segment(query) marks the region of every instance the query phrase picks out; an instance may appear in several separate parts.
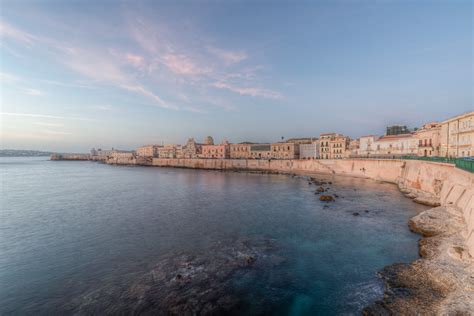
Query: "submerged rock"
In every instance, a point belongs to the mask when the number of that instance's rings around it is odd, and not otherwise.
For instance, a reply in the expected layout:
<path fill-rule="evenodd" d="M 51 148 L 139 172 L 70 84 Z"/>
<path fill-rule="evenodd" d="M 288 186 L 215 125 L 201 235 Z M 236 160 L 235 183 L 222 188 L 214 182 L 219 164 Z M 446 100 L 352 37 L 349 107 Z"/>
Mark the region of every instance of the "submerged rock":
<path fill-rule="evenodd" d="M 319 199 L 321 201 L 325 202 L 329 202 L 334 201 L 334 198 L 332 196 L 328 195 L 321 195 Z"/>
<path fill-rule="evenodd" d="M 64 310 L 69 313 L 85 314 L 89 315 L 96 314 L 124 315 L 128 314 L 179 315 L 205 315 L 238 314 L 241 307 L 241 302 L 238 294 L 233 292 L 233 278 L 236 273 L 250 273 L 256 269 L 269 269 L 284 262 L 282 258 L 274 254 L 276 247 L 273 240 L 239 240 L 232 244 L 217 243 L 204 253 L 188 254 L 170 254 L 160 260 L 151 271 L 133 279 L 131 283 L 124 286 L 109 285 L 81 296 L 63 306 Z"/>
<path fill-rule="evenodd" d="M 321 193 L 327 191 L 321 186 L 317 188 L 316 191 L 317 193 Z"/>

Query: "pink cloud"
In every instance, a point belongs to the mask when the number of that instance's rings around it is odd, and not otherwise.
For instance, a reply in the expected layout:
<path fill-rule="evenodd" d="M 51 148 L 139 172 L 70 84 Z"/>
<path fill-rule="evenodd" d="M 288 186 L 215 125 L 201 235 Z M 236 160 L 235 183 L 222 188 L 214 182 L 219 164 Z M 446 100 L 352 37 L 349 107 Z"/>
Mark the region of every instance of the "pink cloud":
<path fill-rule="evenodd" d="M 272 99 L 281 99 L 283 98 L 282 94 L 276 91 L 261 88 L 251 87 L 237 87 L 237 86 L 222 82 L 216 82 L 210 85 L 219 89 L 225 89 L 237 93 L 241 95 L 248 95 L 254 97 L 260 97 Z"/>
<path fill-rule="evenodd" d="M 237 63 L 244 60 L 248 57 L 246 53 L 243 51 L 230 51 L 213 47 L 207 47 L 208 51 L 219 58 L 220 59 L 225 63 L 228 64 L 232 64 Z"/>
<path fill-rule="evenodd" d="M 211 71 L 209 68 L 197 66 L 190 58 L 185 55 L 181 54 L 166 54 L 163 58 L 163 63 L 172 71 L 177 74 L 184 75 L 199 75 L 208 73 Z"/>
<path fill-rule="evenodd" d="M 128 52 L 125 56 L 126 60 L 130 63 L 136 66 L 140 66 L 143 62 L 143 60 L 144 60 L 142 56 L 137 55 L 129 53 Z"/>

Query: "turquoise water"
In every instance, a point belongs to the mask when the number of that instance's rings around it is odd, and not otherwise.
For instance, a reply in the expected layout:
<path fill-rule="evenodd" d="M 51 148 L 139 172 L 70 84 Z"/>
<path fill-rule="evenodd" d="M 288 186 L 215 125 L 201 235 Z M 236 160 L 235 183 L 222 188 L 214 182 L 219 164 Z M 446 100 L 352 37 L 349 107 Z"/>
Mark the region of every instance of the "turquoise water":
<path fill-rule="evenodd" d="M 150 313 L 174 310 L 180 313 L 188 307 L 205 314 L 204 306 L 236 314 L 317 315 L 343 315 L 358 314 L 363 307 L 383 295 L 383 287 L 376 272 L 390 263 L 412 261 L 418 257 L 417 236 L 408 230 L 406 221 L 424 208 L 403 197 L 394 185 L 367 180 L 338 177 L 327 179 L 333 183 L 323 186 L 339 196 L 334 203 L 320 202 L 314 192 L 316 187 L 303 178 L 277 175 L 143 167 L 120 167 L 88 162 L 54 162 L 41 158 L 1 158 L 0 283 L 0 314 L 83 314 Z M 139 294 L 146 299 L 137 302 Z"/>

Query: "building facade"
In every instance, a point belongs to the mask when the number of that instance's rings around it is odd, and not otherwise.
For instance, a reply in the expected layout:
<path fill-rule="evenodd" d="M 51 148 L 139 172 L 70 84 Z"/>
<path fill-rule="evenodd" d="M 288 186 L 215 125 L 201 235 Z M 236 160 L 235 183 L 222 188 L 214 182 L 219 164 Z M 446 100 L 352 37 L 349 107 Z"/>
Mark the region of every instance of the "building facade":
<path fill-rule="evenodd" d="M 374 156 L 382 158 L 386 157 L 391 158 L 405 156 L 416 156 L 418 152 L 418 141 L 416 137 L 412 134 L 402 134 L 398 135 L 388 135 L 380 137 L 374 144 L 376 148 L 375 149 Z"/>
<path fill-rule="evenodd" d="M 295 143 L 292 143 L 285 142 L 281 143 L 275 143 L 271 144 L 271 158 L 274 159 L 298 159 L 299 157 L 299 144 Z"/>
<path fill-rule="evenodd" d="M 303 144 L 299 144 L 300 159 L 318 159 L 319 157 L 319 141 L 314 141 L 311 143 Z"/>
<path fill-rule="evenodd" d="M 137 156 L 142 157 L 158 157 L 158 147 L 160 146 L 154 145 L 147 145 L 136 148 L 136 152 Z"/>
<path fill-rule="evenodd" d="M 455 158 L 460 157 L 469 157 L 474 156 L 474 111 L 471 111 L 444 121 L 441 124 L 441 142 L 440 155 L 443 157 L 451 157 Z"/>
<path fill-rule="evenodd" d="M 320 152 L 319 157 L 321 159 L 339 159 L 346 158 L 350 155 L 349 148 L 349 144 L 350 138 L 341 134 L 335 133 L 326 133 L 320 135 L 319 142 L 320 142 L 319 147 Z"/>
<path fill-rule="evenodd" d="M 358 139 L 353 139 L 355 140 L 351 140 L 349 144 L 349 157 L 359 157 L 360 155 L 360 140 Z"/>
<path fill-rule="evenodd" d="M 235 159 L 248 159 L 250 158 L 251 144 L 249 143 L 241 143 L 237 144 L 230 144 L 230 158 Z"/>
<path fill-rule="evenodd" d="M 182 149 L 182 154 L 183 158 L 191 159 L 198 158 L 202 153 L 202 144 L 199 144 L 195 142 L 194 138 L 190 138 Z"/>
<path fill-rule="evenodd" d="M 202 153 L 201 157 L 203 158 L 212 159 L 226 159 L 230 158 L 230 146 L 228 142 L 225 141 L 218 145 L 203 145 L 202 148 Z"/>
<path fill-rule="evenodd" d="M 418 141 L 418 145 L 417 154 L 418 156 L 431 157 L 435 157 L 440 156 L 441 138 L 441 124 L 434 122 L 435 123 L 430 123 L 423 125 L 423 127 L 414 133 L 415 136 Z"/>
<path fill-rule="evenodd" d="M 272 157 L 271 145 L 269 144 L 254 144 L 250 145 L 250 158 L 253 159 L 271 159 Z"/>

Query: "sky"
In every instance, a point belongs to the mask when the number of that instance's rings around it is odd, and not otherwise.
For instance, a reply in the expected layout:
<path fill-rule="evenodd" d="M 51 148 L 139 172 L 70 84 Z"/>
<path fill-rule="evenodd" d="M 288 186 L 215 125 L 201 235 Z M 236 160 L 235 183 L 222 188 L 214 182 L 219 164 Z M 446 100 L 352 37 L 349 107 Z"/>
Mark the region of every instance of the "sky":
<path fill-rule="evenodd" d="M 313 137 L 326 132 L 339 132 L 354 138 L 369 134 L 383 135 L 386 125 L 401 124 L 416 127 L 431 121 L 440 121 L 474 109 L 473 98 L 473 1 L 448 1 L 301 1 L 262 0 L 254 1 L 78 1 L 23 1 L 1 0 L 0 7 L 1 148 L 47 150 L 65 152 L 88 152 L 92 147 L 132 149 L 144 144 L 184 143 L 190 136 L 201 142 L 208 134 L 216 140 L 270 142 L 293 137 Z"/>

